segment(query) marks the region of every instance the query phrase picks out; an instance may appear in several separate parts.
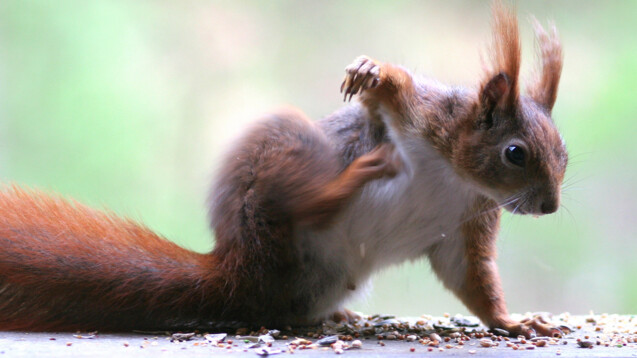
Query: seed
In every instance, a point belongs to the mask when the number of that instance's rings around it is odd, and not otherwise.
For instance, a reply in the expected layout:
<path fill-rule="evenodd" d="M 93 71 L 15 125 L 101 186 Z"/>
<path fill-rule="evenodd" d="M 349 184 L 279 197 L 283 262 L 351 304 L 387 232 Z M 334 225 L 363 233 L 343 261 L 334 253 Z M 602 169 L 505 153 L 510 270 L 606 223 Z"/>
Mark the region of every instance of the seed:
<path fill-rule="evenodd" d="M 492 340 L 487 338 L 480 339 L 480 345 L 483 347 L 490 347 L 494 345 Z"/>
<path fill-rule="evenodd" d="M 542 347 L 546 346 L 547 342 L 544 340 L 540 340 L 536 342 L 535 341 L 535 345 L 538 347 Z"/>
<path fill-rule="evenodd" d="M 580 341 L 576 343 L 582 348 L 588 348 L 593 346 L 593 342 L 589 341 Z"/>
<path fill-rule="evenodd" d="M 411 347 L 410 350 L 410 352 L 415 352 L 415 348 L 413 347 Z"/>

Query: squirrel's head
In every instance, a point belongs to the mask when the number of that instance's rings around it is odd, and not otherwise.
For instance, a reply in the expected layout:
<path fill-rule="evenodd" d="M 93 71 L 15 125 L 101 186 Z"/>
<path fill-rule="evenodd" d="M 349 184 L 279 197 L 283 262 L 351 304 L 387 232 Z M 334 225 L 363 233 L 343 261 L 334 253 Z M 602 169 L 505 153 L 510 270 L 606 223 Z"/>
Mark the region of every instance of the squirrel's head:
<path fill-rule="evenodd" d="M 542 62 L 538 75 L 527 89 L 527 95 L 520 95 L 518 84 L 520 61 L 520 46 L 516 16 L 496 2 L 494 6 L 494 42 L 491 51 L 493 66 L 480 86 L 474 112 L 461 134 L 458 151 L 454 155 L 458 167 L 487 194 L 508 210 L 515 213 L 541 215 L 555 212 L 559 207 L 561 186 L 568 160 L 565 145 L 550 115 L 556 98 L 562 64 L 561 47 L 554 26 L 551 35 L 547 34 L 536 21 L 535 26 Z"/>

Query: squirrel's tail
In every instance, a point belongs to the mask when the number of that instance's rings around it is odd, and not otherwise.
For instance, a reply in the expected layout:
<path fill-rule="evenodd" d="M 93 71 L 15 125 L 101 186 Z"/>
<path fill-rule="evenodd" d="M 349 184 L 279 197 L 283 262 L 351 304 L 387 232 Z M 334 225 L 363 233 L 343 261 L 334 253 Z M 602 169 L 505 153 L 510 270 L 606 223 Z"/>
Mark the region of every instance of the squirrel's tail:
<path fill-rule="evenodd" d="M 165 329 L 198 325 L 197 319 L 217 316 L 223 305 L 225 281 L 214 254 L 199 254 L 186 250 L 131 221 L 92 209 L 77 203 L 14 187 L 0 191 L 0 330 L 93 330 Z"/>

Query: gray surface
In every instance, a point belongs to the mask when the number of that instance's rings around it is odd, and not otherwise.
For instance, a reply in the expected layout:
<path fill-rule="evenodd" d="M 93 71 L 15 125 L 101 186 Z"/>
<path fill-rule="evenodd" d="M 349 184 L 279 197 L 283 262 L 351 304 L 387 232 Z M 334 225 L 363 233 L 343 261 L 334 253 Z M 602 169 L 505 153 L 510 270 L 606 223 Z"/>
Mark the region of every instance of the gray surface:
<path fill-rule="evenodd" d="M 197 345 L 206 342 L 202 339 L 177 343 L 171 343 L 168 337 L 139 334 L 98 334 L 94 339 L 80 339 L 69 333 L 44 333 L 0 332 L 0 356 L 5 357 L 119 357 L 123 356 L 138 357 L 175 357 L 244 356 L 259 357 L 253 350 L 243 351 L 247 345 L 242 341 L 236 342 L 232 349 Z M 441 353 L 436 347 L 432 352 L 428 352 L 426 347 L 417 342 L 391 341 L 384 341 L 385 346 L 379 345 L 376 339 L 362 339 L 362 349 L 348 350 L 342 354 L 346 356 L 419 356 L 423 354 L 432 355 L 457 356 L 510 356 L 557 357 L 556 350 L 561 349 L 561 357 L 601 356 L 610 357 L 637 357 L 637 343 L 631 343 L 621 348 L 596 346 L 592 349 L 578 348 L 575 342 L 577 333 L 566 339 L 569 344 L 536 348 L 531 351 L 515 351 L 502 345 L 494 348 L 481 348 L 477 340 L 471 340 L 461 349 L 444 349 Z M 335 355 L 330 348 L 313 350 L 296 350 L 293 356 Z M 286 340 L 276 340 L 272 349 L 286 349 L 286 345 L 291 339 Z M 289 356 L 287 352 L 276 356 L 278 357 Z M 476 350 L 475 354 L 470 354 L 469 350 Z M 416 348 L 415 352 L 409 352 L 412 347 Z"/>

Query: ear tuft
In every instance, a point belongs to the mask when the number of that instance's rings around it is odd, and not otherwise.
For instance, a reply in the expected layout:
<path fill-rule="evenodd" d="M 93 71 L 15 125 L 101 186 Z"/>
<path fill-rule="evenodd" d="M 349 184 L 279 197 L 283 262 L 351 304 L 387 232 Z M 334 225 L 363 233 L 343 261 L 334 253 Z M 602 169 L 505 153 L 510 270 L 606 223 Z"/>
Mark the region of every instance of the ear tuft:
<path fill-rule="evenodd" d="M 519 34 L 517 18 L 514 11 L 504 6 L 501 0 L 494 0 L 492 6 L 493 15 L 492 20 L 493 37 L 492 42 L 488 50 L 491 61 L 490 67 L 485 73 L 484 79 L 481 84 L 481 91 L 482 99 L 488 98 L 495 99 L 494 103 L 500 105 L 503 109 L 508 110 L 515 107 L 519 96 L 519 90 L 518 81 L 521 57 L 521 46 L 519 38 Z M 505 95 L 504 99 L 501 95 Z"/>
<path fill-rule="evenodd" d="M 541 63 L 539 70 L 535 74 L 534 79 L 528 87 L 527 92 L 531 98 L 543 106 L 550 112 L 555 104 L 561 73 L 563 61 L 562 48 L 555 25 L 551 25 L 551 32 L 548 34 L 536 19 L 532 17 L 532 20 L 535 30 Z"/>

